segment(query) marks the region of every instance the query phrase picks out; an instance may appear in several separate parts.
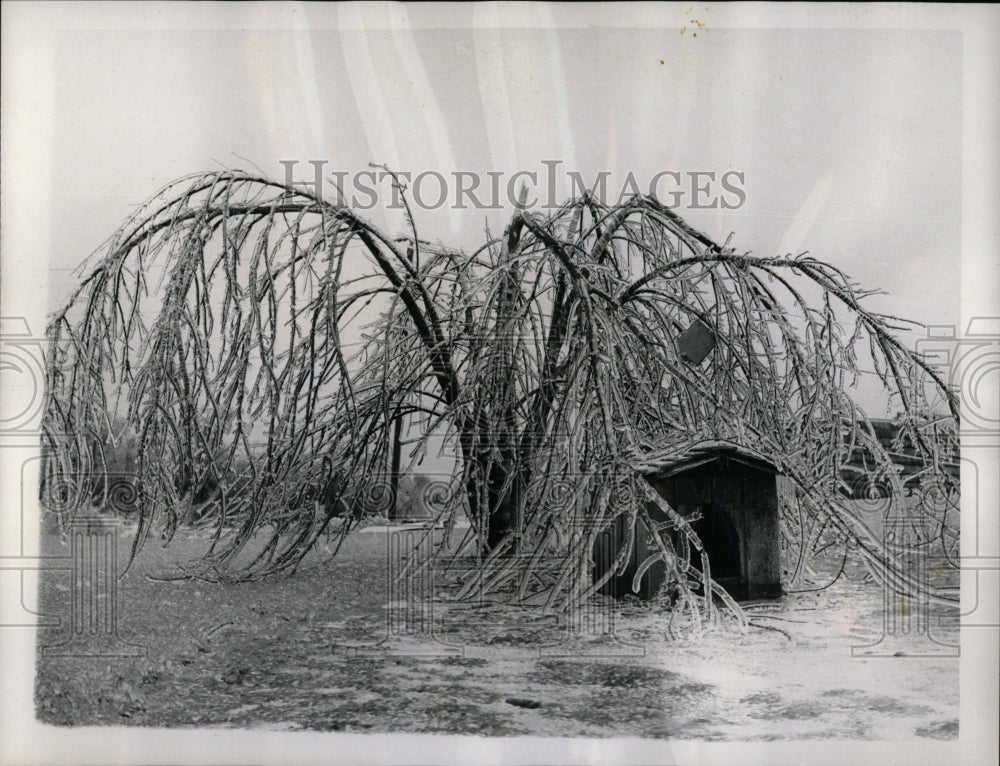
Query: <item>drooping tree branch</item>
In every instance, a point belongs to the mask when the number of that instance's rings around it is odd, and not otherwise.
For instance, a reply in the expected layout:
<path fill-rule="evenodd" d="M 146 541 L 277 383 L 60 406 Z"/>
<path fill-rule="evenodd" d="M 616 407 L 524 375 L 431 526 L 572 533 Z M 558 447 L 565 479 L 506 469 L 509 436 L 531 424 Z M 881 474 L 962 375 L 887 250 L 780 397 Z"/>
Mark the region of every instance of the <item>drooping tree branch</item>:
<path fill-rule="evenodd" d="M 387 446 L 394 423 L 419 412 L 408 434 L 421 454 L 435 438 L 456 445 L 442 516 L 468 516 L 480 567 L 465 587 L 511 593 L 556 609 L 596 593 L 603 583 L 590 575 L 595 536 L 618 519 L 652 537 L 655 554 L 642 568 L 662 560 L 679 604 L 713 615 L 712 598 L 695 599 L 695 588 L 718 594 L 705 555 L 697 572 L 690 556 L 699 539 L 663 498 L 653 498 L 642 468 L 643 454 L 701 437 L 730 439 L 765 456 L 787 476 L 794 492 L 782 514 L 786 538 L 801 553 L 830 544 L 852 549 L 882 579 L 904 588 L 927 588 L 909 580 L 895 553 L 864 523 L 842 491 L 845 466 L 859 450 L 868 462 L 864 477 L 890 483 L 896 502 L 908 502 L 890 453 L 850 394 L 863 348 L 889 395 L 899 398 L 904 414 L 899 430 L 946 501 L 943 507 L 920 500 L 917 510 L 935 524 L 943 545 L 954 547 L 957 477 L 942 468 L 952 455 L 958 402 L 935 371 L 894 337 L 900 321 L 865 308 L 866 292 L 829 264 L 807 257 L 757 258 L 718 246 L 653 199 L 637 198 L 610 208 L 588 198 L 573 200 L 547 217 L 519 208 L 504 233 L 470 255 L 420 240 L 410 211 L 410 233 L 393 239 L 345 206 L 260 177 L 227 171 L 196 176 L 167 187 L 133 214 L 84 271 L 78 288 L 52 319 L 45 430 L 46 487 L 89 498 L 107 466 L 103 445 L 126 432 L 137 435 L 140 527 L 135 551 L 159 522 L 168 537 L 196 506 L 216 531 L 203 570 L 216 577 L 247 577 L 294 569 L 326 530 L 347 535 L 359 517 L 385 504 Z M 683 355 L 677 338 L 698 321 L 717 339 L 709 363 L 695 364 Z M 947 402 L 949 412 L 931 418 L 933 395 Z M 666 528 L 650 514 L 650 502 L 674 521 Z M 623 567 L 635 537 L 615 562 Z"/>

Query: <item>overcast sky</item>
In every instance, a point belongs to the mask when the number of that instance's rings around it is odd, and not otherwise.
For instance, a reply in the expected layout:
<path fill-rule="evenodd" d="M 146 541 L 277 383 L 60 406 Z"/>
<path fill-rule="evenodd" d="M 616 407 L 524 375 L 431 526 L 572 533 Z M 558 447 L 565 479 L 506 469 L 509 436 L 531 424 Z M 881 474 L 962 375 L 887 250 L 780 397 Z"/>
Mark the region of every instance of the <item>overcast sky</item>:
<path fill-rule="evenodd" d="M 481 178 L 480 199 L 491 173 L 537 172 L 539 196 L 562 200 L 571 191 L 566 173 L 576 170 L 587 185 L 603 171 L 612 203 L 631 173 L 644 193 L 653 178 L 691 225 L 743 251 L 766 256 L 807 251 L 842 268 L 865 286 L 884 288 L 872 307 L 934 325 L 960 323 L 964 119 L 963 34 L 926 24 L 905 28 L 840 28 L 843 24 L 791 29 L 722 19 L 729 8 L 639 6 L 626 12 L 597 6 L 500 8 L 491 5 L 402 8 L 306 5 L 112 6 L 59 8 L 35 64 L 8 54 L 15 67 L 35 67 L 40 119 L 26 130 L 42 140 L 33 201 L 49 219 L 48 237 L 36 240 L 48 263 L 38 296 L 48 311 L 60 304 L 73 286 L 71 270 L 110 235 L 135 205 L 178 176 L 223 166 L 253 168 L 280 179 L 294 160 L 296 181 L 312 178 L 311 160 L 323 161 L 325 173 L 348 172 L 348 186 L 373 161 L 415 175 L 438 171 L 448 182 L 448 202 L 456 195 L 455 171 Z M 511 210 L 456 209 L 449 203 L 416 211 L 421 237 L 466 246 L 477 244 L 485 225 L 501 230 Z M 403 226 L 400 213 L 384 210 L 387 192 L 366 215 L 393 230 Z M 427 178 L 422 190 L 431 207 L 440 185 Z M 548 186 L 546 164 L 556 167 L 556 188 Z M 717 198 L 729 208 L 693 209 Z M 267 15 L 278 7 L 279 25 Z M 26 71 L 5 79 L 22 82 Z"/>
<path fill-rule="evenodd" d="M 805 249 L 842 267 L 864 284 L 890 290 L 883 307 L 929 323 L 958 321 L 961 200 L 961 34 L 948 31 L 709 29 L 692 28 L 643 28 L 247 31 L 134 30 L 59 32 L 55 68 L 53 202 L 64 224 L 52 232 L 52 266 L 74 266 L 116 228 L 131 207 L 177 176 L 222 165 L 257 166 L 270 175 L 283 177 L 282 160 L 298 160 L 296 179 L 312 178 L 308 160 L 327 160 L 326 171 L 360 171 L 373 161 L 416 175 L 424 171 L 487 173 L 537 170 L 545 180 L 545 161 L 559 161 L 558 178 L 575 169 L 589 184 L 600 170 L 609 171 L 608 192 L 616 196 L 630 171 L 643 187 L 660 170 L 682 175 L 661 177 L 660 189 L 679 190 L 677 212 L 718 241 L 734 233 L 733 246 L 764 256 Z M 499 229 L 509 212 L 452 209 L 418 211 L 421 235 L 470 245 L 481 234 L 486 217 Z M 720 193 L 719 180 L 727 171 L 746 199 L 736 210 L 694 210 Z M 429 207 L 438 195 L 438 181 L 427 177 L 421 189 Z M 485 12 L 456 7 L 455 16 L 482 24 Z M 692 195 L 690 172 L 717 174 L 698 179 L 708 193 Z M 60 301 L 69 284 L 57 278 L 49 301 Z M 356 26 L 359 13 L 346 8 L 335 19 Z M 380 204 L 369 215 L 384 221 Z"/>

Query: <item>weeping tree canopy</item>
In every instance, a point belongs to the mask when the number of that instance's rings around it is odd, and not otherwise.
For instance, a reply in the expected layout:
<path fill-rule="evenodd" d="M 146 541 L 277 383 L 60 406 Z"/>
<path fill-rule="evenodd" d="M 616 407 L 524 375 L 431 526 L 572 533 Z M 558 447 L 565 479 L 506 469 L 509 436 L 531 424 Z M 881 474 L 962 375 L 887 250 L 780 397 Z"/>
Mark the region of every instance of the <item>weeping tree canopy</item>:
<path fill-rule="evenodd" d="M 411 464 L 447 451 L 450 479 L 432 486 L 441 520 L 469 517 L 477 564 L 465 587 L 532 598 L 552 609 L 576 603 L 603 585 L 591 576 L 594 536 L 620 516 L 652 535 L 672 588 L 685 597 L 711 573 L 697 572 L 675 539 L 701 547 L 688 522 L 653 491 L 642 474 L 643 456 L 698 438 L 729 440 L 761 454 L 781 470 L 792 489 L 781 510 L 786 542 L 800 553 L 823 545 L 854 551 L 878 578 L 906 592 L 922 588 L 899 563 L 899 553 L 871 531 L 843 490 L 845 464 L 859 449 L 865 453 L 867 478 L 879 480 L 935 530 L 926 544 L 952 551 L 957 534 L 956 477 L 942 466 L 953 454 L 958 401 L 932 370 L 893 335 L 908 324 L 866 308 L 865 291 L 836 268 L 807 255 L 762 259 L 713 243 L 651 197 L 637 197 L 611 208 L 584 196 L 545 216 L 518 207 L 505 230 L 469 253 L 426 242 L 407 209 L 408 231 L 393 237 L 340 203 L 242 172 L 212 172 L 178 180 L 137 210 L 85 267 L 78 289 L 51 319 L 44 443 L 46 492 L 83 501 L 106 468 L 106 444 L 128 430 L 138 444 L 139 525 L 134 551 L 161 523 L 168 537 L 197 501 L 216 530 L 201 575 L 241 578 L 294 569 L 324 532 L 346 536 L 367 507 L 384 497 L 390 433 L 404 421 Z M 862 366 L 870 366 L 903 413 L 899 431 L 920 460 L 920 478 L 939 490 L 908 499 L 890 456 L 852 395 Z M 678 340 L 693 325 L 715 337 L 715 348 L 703 362 L 684 352 Z M 650 502 L 673 519 L 668 530 L 650 520 Z M 688 602 L 712 614 L 711 598 Z"/>

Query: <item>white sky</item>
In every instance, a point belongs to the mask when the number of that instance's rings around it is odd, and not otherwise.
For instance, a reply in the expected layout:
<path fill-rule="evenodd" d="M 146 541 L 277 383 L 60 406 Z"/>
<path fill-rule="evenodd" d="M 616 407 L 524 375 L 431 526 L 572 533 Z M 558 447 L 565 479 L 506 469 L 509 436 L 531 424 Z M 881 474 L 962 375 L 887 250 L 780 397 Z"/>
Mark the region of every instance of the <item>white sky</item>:
<path fill-rule="evenodd" d="M 659 171 L 677 171 L 688 189 L 676 211 L 707 235 L 763 257 L 804 250 L 843 269 L 864 286 L 887 290 L 868 304 L 873 308 L 933 325 L 960 325 L 964 143 L 966 135 L 962 31 L 922 23 L 843 28 L 847 13 L 810 28 L 791 14 L 779 29 L 759 7 L 711 6 L 633 6 L 627 11 L 596 6 L 380 5 L 271 4 L 237 5 L 52 5 L 47 54 L 38 57 L 39 124 L 28 128 L 46 153 L 35 165 L 36 204 L 49 219 L 48 241 L 33 240 L 32 258 L 47 257 L 41 305 L 52 311 L 73 288 L 72 270 L 113 232 L 135 205 L 178 176 L 223 166 L 256 167 L 269 176 L 284 178 L 282 161 L 297 160 L 296 179 L 312 179 L 310 160 L 323 160 L 327 172 L 365 170 L 372 161 L 417 175 L 423 171 L 485 173 L 538 171 L 545 196 L 545 162 L 560 161 L 556 197 L 566 199 L 565 172 L 575 170 L 589 183 L 603 170 L 613 197 L 631 172 L 643 186 Z M 445 208 L 416 211 L 420 236 L 470 248 L 478 244 L 485 224 L 500 232 L 511 212 Z M 691 210 L 690 173 L 741 174 L 745 203 L 737 209 Z M 397 232 L 405 224 L 399 211 L 385 211 L 381 203 L 365 215 Z M 884 414 L 884 399 L 873 385 L 860 398 L 873 414 Z"/>
<path fill-rule="evenodd" d="M 734 246 L 765 256 L 804 249 L 843 268 L 867 286 L 883 286 L 892 294 L 877 305 L 929 323 L 957 323 L 961 234 L 961 35 L 953 31 L 717 29 L 635 28 L 471 30 L 477 11 L 459 6 L 450 13 L 457 29 L 327 30 L 295 31 L 63 30 L 56 39 L 51 205 L 60 212 L 49 250 L 52 268 L 73 267 L 115 229 L 134 205 L 177 176 L 222 165 L 248 166 L 242 156 L 276 178 L 284 173 L 280 160 L 299 159 L 298 178 L 312 178 L 308 159 L 328 160 L 327 170 L 357 171 L 376 161 L 404 171 L 544 171 L 543 160 L 562 160 L 560 171 L 578 169 L 589 182 L 600 169 L 612 172 L 608 187 L 617 190 L 630 170 L 642 183 L 659 171 L 743 172 L 746 203 L 738 210 L 712 211 L 677 209 L 691 224 L 721 241 L 735 231 Z M 419 211 L 418 226 L 426 238 L 472 244 L 482 232 L 486 211 Z M 50 306 L 60 302 L 70 284 L 54 273 Z M 501 229 L 508 213 L 490 212 L 493 230 Z M 335 20 L 358 23 L 358 11 L 346 9 Z"/>
<path fill-rule="evenodd" d="M 58 32 L 53 66 L 52 205 L 61 220 L 52 233 L 49 309 L 56 307 L 72 286 L 70 270 L 111 233 L 135 205 L 177 176 L 222 165 L 257 166 L 267 174 L 283 178 L 282 160 L 298 160 L 296 179 L 314 178 L 308 160 L 326 160 L 325 170 L 357 172 L 373 161 L 410 173 L 467 171 L 485 177 L 486 172 L 546 171 L 542 161 L 561 161 L 558 177 L 577 169 L 588 184 L 603 170 L 615 198 L 630 171 L 645 188 L 657 171 L 681 172 L 686 191 L 677 210 L 691 224 L 721 242 L 732 232 L 734 247 L 767 256 L 805 249 L 845 270 L 865 286 L 886 288 L 890 295 L 873 302 L 880 309 L 934 325 L 959 321 L 962 124 L 962 40 L 955 30 L 719 29 L 698 27 L 552 28 L 552 15 L 535 8 L 526 19 L 550 28 L 482 29 L 493 20 L 488 8 L 457 7 L 449 13 L 452 29 L 417 29 L 383 12 L 305 7 L 301 30 L 67 29 Z M 474 247 L 487 220 L 499 232 L 510 212 L 455 209 L 417 210 L 420 236 Z M 746 201 L 738 210 L 691 210 L 690 172 L 741 173 Z M 376 207 L 368 215 L 396 231 L 403 226 L 402 216 Z M 874 387 L 861 396 L 871 410 L 884 406 Z M 431 179 L 422 188 L 431 199 L 439 188 Z M 711 199 L 724 191 L 717 182 L 708 186 Z M 555 191 L 560 201 L 570 192 L 567 183 Z"/>

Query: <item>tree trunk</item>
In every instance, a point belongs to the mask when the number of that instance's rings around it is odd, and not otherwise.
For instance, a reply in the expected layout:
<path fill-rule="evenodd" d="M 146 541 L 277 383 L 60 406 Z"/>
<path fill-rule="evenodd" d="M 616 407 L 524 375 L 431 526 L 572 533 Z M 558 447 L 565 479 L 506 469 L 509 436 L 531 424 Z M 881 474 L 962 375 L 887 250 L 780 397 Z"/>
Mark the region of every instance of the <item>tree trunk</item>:
<path fill-rule="evenodd" d="M 402 415 L 397 413 L 394 423 L 392 433 L 390 474 L 391 493 L 390 498 L 390 506 L 388 515 L 390 520 L 399 520 L 401 516 L 399 505 L 399 494 L 401 459 Z"/>

